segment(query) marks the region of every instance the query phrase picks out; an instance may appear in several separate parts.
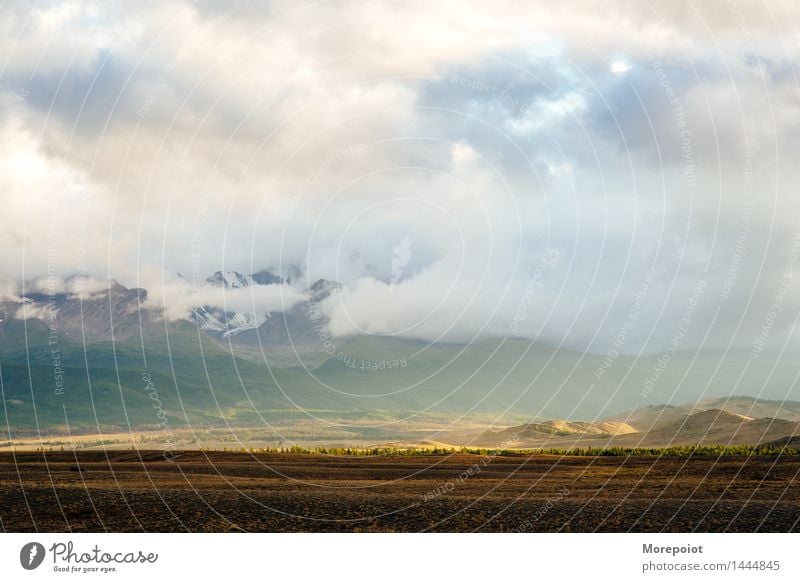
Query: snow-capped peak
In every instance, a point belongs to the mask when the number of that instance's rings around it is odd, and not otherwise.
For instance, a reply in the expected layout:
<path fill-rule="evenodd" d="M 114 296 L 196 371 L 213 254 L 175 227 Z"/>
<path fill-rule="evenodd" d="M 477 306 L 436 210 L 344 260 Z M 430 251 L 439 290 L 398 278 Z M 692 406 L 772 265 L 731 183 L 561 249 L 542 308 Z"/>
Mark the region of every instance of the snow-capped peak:
<path fill-rule="evenodd" d="M 223 337 L 229 337 L 250 329 L 255 329 L 264 323 L 270 314 L 265 313 L 259 313 L 231 311 L 227 312 L 219 308 L 209 306 L 205 306 L 193 310 L 193 318 L 200 328 L 210 332 L 218 333 Z M 270 269 L 264 269 L 251 275 L 244 275 L 235 271 L 218 271 L 206 279 L 208 285 L 225 289 L 241 289 L 255 286 L 280 285 L 286 282 L 281 276 L 277 275 Z"/>
<path fill-rule="evenodd" d="M 222 287 L 228 289 L 247 287 L 254 283 L 252 276 L 248 275 L 243 275 L 235 271 L 217 271 L 206 280 L 210 285 Z"/>

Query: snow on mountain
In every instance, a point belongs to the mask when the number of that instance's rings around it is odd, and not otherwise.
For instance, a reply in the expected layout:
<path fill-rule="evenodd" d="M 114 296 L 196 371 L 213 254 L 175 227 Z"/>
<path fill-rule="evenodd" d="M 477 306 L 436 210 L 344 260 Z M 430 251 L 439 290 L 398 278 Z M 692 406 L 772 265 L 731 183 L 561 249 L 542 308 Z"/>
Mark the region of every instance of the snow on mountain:
<path fill-rule="evenodd" d="M 213 286 L 222 287 L 226 289 L 233 289 L 247 287 L 255 283 L 251 275 L 243 275 L 235 271 L 217 271 L 212 276 L 208 277 L 206 281 Z"/>
<path fill-rule="evenodd" d="M 307 299 L 281 312 L 274 312 L 261 326 L 238 333 L 233 341 L 237 346 L 264 349 L 290 349 L 295 353 L 305 351 L 317 352 L 324 349 L 320 335 L 329 322 L 329 318 L 319 304 L 341 288 L 338 282 L 320 279 L 308 288 Z"/>
<path fill-rule="evenodd" d="M 213 332 L 226 332 L 226 325 L 220 321 L 220 319 L 215 315 L 208 311 L 212 308 L 203 307 L 193 310 L 193 317 L 198 326 L 203 330 Z"/>
<path fill-rule="evenodd" d="M 245 331 L 259 328 L 270 317 L 270 313 L 257 313 L 246 311 L 228 311 L 212 306 L 205 306 L 194 310 L 192 318 L 202 330 L 222 338 L 229 338 Z M 289 282 L 289 277 L 285 278 L 268 269 L 264 269 L 250 275 L 244 275 L 235 271 L 218 271 L 206 279 L 208 285 L 232 290 L 247 288 L 253 286 L 282 285 Z"/>
<path fill-rule="evenodd" d="M 218 271 L 209 277 L 204 285 L 210 293 L 206 293 L 209 303 L 192 309 L 187 319 L 199 328 L 218 340 L 235 338 L 237 344 L 258 344 L 260 338 L 269 345 L 306 343 L 316 347 L 319 326 L 328 322 L 323 314 L 319 314 L 316 305 L 341 287 L 338 283 L 320 279 L 308 288 L 301 302 L 290 301 L 282 311 L 279 301 L 274 311 L 259 311 L 251 301 L 242 301 L 242 296 L 250 293 L 249 288 L 261 295 L 273 291 L 279 295 L 284 292 L 277 286 L 289 284 L 289 276 L 296 282 L 300 280 L 299 270 L 287 270 L 285 277 L 267 269 L 246 276 L 235 271 Z M 18 288 L 30 290 L 7 297 L 0 297 L 0 326 L 10 319 L 37 319 L 47 323 L 57 318 L 59 330 L 71 338 L 81 339 L 85 335 L 93 340 L 126 339 L 141 333 L 140 326 L 154 324 L 163 325 L 163 312 L 144 307 L 148 296 L 146 289 L 129 289 L 115 281 L 83 280 L 75 277 L 60 281 L 57 286 L 43 287 L 41 281 L 31 282 Z M 301 292 L 293 288 L 290 294 L 295 297 Z M 237 300 L 228 303 L 226 293 Z M 215 303 L 213 297 L 221 298 L 223 303 Z"/>
<path fill-rule="evenodd" d="M 262 325 L 269 317 L 269 314 L 257 314 L 236 312 L 233 316 L 226 319 L 227 329 L 223 335 L 223 337 L 233 336 L 250 329 L 255 329 Z"/>

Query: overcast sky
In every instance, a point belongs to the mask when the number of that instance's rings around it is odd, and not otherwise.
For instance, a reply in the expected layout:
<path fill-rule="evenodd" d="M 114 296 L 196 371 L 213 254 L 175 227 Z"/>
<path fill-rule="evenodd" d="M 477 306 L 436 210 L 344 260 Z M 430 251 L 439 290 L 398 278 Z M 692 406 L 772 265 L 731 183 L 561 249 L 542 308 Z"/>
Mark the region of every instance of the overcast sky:
<path fill-rule="evenodd" d="M 0 12 L 0 188 L 0 270 L 8 296 L 16 282 L 79 273 L 150 289 L 154 307 L 167 307 L 171 317 L 185 317 L 187 289 L 216 270 L 301 269 L 303 277 L 290 292 L 258 299 L 271 310 L 298 300 L 307 285 L 322 277 L 341 281 L 345 289 L 328 305 L 335 334 L 373 333 L 448 339 L 517 335 L 594 351 L 646 352 L 712 346 L 797 350 L 796 323 L 800 310 L 800 193 L 800 87 L 795 64 L 800 54 L 800 13 L 788 1 L 676 2 L 248 2 L 6 2 Z"/>

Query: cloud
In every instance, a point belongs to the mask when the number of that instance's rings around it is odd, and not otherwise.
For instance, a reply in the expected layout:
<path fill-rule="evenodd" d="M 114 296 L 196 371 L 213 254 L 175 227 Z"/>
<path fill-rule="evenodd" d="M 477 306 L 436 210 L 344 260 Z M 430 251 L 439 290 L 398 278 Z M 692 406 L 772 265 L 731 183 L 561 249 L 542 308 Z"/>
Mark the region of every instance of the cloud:
<path fill-rule="evenodd" d="M 108 291 L 109 283 L 92 277 L 78 276 L 69 279 L 66 283 L 66 288 L 71 298 L 75 298 L 83 300 L 89 300 L 101 297 Z"/>
<path fill-rule="evenodd" d="M 609 70 L 616 75 L 623 75 L 630 71 L 633 66 L 628 63 L 624 61 L 618 60 L 611 63 Z"/>
<path fill-rule="evenodd" d="M 304 299 L 305 295 L 300 291 L 288 285 L 257 285 L 244 288 L 227 289 L 205 285 L 200 287 L 193 286 L 185 280 L 174 279 L 169 281 L 152 284 L 149 289 L 148 297 L 144 304 L 144 308 L 163 312 L 167 320 L 179 320 L 188 318 L 193 309 L 206 306 L 216 307 L 225 311 L 262 315 L 269 312 L 281 312 L 289 309 Z"/>
<path fill-rule="evenodd" d="M 682 345 L 751 345 L 793 263 L 787 257 L 800 211 L 794 192 L 800 118 L 796 105 L 797 15 L 788 5 L 741 1 L 719 8 L 686 3 L 590 2 L 562 6 L 511 1 L 492 3 L 385 3 L 366 8 L 360 3 L 196 3 L 176 0 L 153 6 L 93 3 L 11 3 L 0 18 L 7 64 L 0 77 L 0 186 L 6 194 L 0 225 L 0 273 L 15 281 L 76 275 L 148 288 L 148 304 L 178 319 L 200 304 L 229 304 L 245 310 L 278 310 L 302 299 L 303 289 L 321 277 L 342 281 L 346 289 L 329 304 L 332 331 L 466 339 L 512 333 L 602 352 L 617 338 L 644 280 L 655 276 L 625 349 L 657 351 L 669 345 L 699 281 L 708 281 Z M 258 291 L 194 292 L 207 274 L 221 269 L 248 272 L 283 265 L 298 266 L 304 279 L 289 287 Z M 771 342 L 790 337 L 800 304 L 795 285 L 782 297 L 782 315 L 771 328 Z M 559 249 L 559 264 L 537 275 L 548 249 Z M 396 249 L 405 239 L 413 241 L 399 276 Z"/>
<path fill-rule="evenodd" d="M 24 302 L 14 313 L 14 318 L 20 320 L 37 319 L 41 319 L 43 320 L 51 318 L 58 311 L 49 305 L 41 305 Z"/>
<path fill-rule="evenodd" d="M 21 303 L 23 300 L 20 295 L 18 283 L 12 279 L 0 277 L 0 302 L 4 302 Z"/>

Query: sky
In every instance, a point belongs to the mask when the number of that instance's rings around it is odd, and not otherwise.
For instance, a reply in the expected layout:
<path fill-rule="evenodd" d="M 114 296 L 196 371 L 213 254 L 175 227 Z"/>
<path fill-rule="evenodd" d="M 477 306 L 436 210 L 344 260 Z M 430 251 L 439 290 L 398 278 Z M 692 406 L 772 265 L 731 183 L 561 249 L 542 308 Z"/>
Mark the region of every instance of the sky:
<path fill-rule="evenodd" d="M 671 2 L 598 1 L 552 2 L 235 2 L 6 2 L 0 12 L 0 278 L 0 293 L 12 298 L 48 276 L 66 279 L 77 274 L 149 289 L 149 306 L 180 320 L 198 300 L 197 287 L 215 270 L 301 272 L 286 289 L 250 292 L 251 303 L 270 310 L 291 307 L 319 277 L 339 281 L 344 289 L 326 304 L 333 335 L 375 334 L 448 341 L 515 336 L 601 353 L 654 353 L 703 347 L 799 351 L 800 198 L 797 193 L 800 152 L 800 89 L 796 64 L 800 52 L 800 14 L 789 1 Z M 206 293 L 203 302 L 224 301 Z"/>

